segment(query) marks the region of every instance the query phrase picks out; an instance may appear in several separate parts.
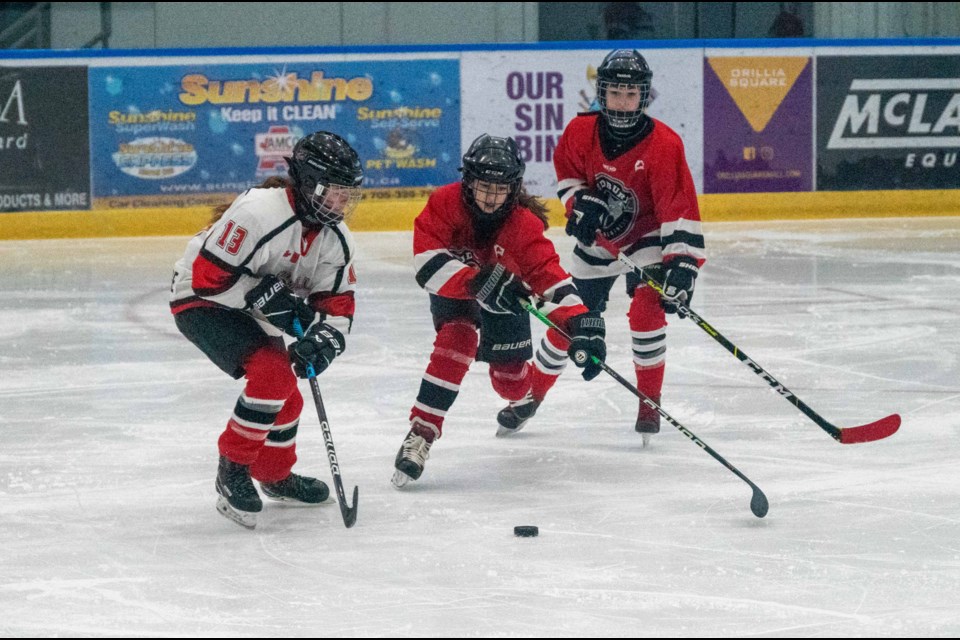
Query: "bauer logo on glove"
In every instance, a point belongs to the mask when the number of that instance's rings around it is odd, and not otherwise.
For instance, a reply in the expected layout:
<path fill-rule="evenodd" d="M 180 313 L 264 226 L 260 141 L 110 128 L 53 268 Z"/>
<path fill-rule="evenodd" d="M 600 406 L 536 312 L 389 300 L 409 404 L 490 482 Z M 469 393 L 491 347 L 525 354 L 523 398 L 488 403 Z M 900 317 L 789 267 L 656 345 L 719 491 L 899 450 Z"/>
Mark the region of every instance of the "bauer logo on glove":
<path fill-rule="evenodd" d="M 261 310 L 272 300 L 274 296 L 286 288 L 283 282 L 274 277 L 263 278 L 262 286 L 255 289 L 251 292 L 259 295 L 250 304 L 251 309 Z"/>
<path fill-rule="evenodd" d="M 333 327 L 324 323 L 318 323 L 309 329 L 305 335 L 288 348 L 289 353 L 296 375 L 302 378 L 308 378 L 322 373 L 336 357 L 343 353 L 345 346 L 344 336 L 340 331 Z"/>
<path fill-rule="evenodd" d="M 246 296 L 247 308 L 262 313 L 267 321 L 287 334 L 293 336 L 297 335 L 294 325 L 294 320 L 299 320 L 302 326 L 308 326 L 315 320 L 316 312 L 301 298 L 292 293 L 283 282 L 276 275 L 267 275 Z"/>

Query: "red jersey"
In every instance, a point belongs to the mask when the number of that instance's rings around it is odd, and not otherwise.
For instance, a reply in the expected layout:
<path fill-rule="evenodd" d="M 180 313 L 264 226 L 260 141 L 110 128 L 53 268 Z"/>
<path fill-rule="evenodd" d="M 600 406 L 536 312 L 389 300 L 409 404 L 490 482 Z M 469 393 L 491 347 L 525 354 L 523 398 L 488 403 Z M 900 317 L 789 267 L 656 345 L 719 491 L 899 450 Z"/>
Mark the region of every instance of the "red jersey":
<path fill-rule="evenodd" d="M 606 199 L 611 214 L 602 222 L 601 232 L 641 266 L 659 263 L 680 255 L 689 256 L 700 265 L 706 260 L 696 190 L 686 161 L 682 139 L 663 122 L 650 118 L 652 132 L 614 159 L 606 157 L 601 147 L 599 113 L 578 114 L 566 127 L 555 150 L 554 161 L 558 183 L 558 195 L 570 214 L 577 191 L 590 190 Z M 576 277 L 594 278 L 621 274 L 626 267 L 611 258 L 610 254 L 596 245 L 589 247 L 577 244 L 573 272 Z"/>
<path fill-rule="evenodd" d="M 429 293 L 449 298 L 473 299 L 467 287 L 480 266 L 499 262 L 526 283 L 543 301 L 541 309 L 556 324 L 565 327 L 568 318 L 587 312 L 568 273 L 562 268 L 554 246 L 544 235 L 544 223 L 528 209 L 518 205 L 509 213 L 497 233 L 484 245 L 475 236 L 471 214 L 461 199 L 461 182 L 441 186 L 430 197 L 426 206 L 414 223 L 414 253 L 417 283 Z"/>

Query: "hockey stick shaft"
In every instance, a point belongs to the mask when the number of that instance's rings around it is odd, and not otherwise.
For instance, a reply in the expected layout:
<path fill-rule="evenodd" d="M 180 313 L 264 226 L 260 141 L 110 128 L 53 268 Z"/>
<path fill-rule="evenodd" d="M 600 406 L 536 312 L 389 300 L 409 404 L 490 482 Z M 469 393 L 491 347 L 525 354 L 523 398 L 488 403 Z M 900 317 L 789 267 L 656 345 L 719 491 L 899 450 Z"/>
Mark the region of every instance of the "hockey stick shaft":
<path fill-rule="evenodd" d="M 831 424 L 805 403 L 777 379 L 748 356 L 736 345 L 731 342 L 698 314 L 685 305 L 677 303 L 678 314 L 687 316 L 717 342 L 760 377 L 777 393 L 792 404 L 838 442 L 845 444 L 868 442 L 886 438 L 898 430 L 902 418 L 897 414 L 892 414 L 875 422 L 858 426 L 841 428 Z M 615 256 L 618 260 L 640 276 L 643 282 L 664 297 L 662 285 L 653 278 L 610 242 L 598 234 L 598 244 Z"/>
<path fill-rule="evenodd" d="M 752 490 L 751 509 L 752 513 L 759 518 L 764 517 L 768 511 L 769 505 L 767 498 L 760 488 L 723 457 L 688 429 L 682 425 L 672 417 L 658 404 L 641 392 L 636 387 L 599 359 L 593 357 L 594 362 L 598 364 L 605 372 L 630 391 L 642 402 L 649 407 L 655 410 L 668 422 L 694 443 L 723 465 L 750 486 Z M 525 301 L 521 303 L 527 311 L 536 317 L 547 326 L 555 330 L 568 342 L 572 339 L 530 302 Z"/>
<path fill-rule="evenodd" d="M 334 487 L 344 523 L 348 529 L 356 523 L 358 507 L 358 487 L 354 486 L 352 507 L 347 502 L 345 492 L 341 476 L 339 464 L 329 424 L 319 386 L 313 365 L 308 364 L 306 368 L 312 393 L 317 411 L 321 429 L 324 438 L 327 455 L 330 464 Z M 303 331 L 299 319 L 294 318 L 294 328 L 299 339 L 303 337 Z"/>

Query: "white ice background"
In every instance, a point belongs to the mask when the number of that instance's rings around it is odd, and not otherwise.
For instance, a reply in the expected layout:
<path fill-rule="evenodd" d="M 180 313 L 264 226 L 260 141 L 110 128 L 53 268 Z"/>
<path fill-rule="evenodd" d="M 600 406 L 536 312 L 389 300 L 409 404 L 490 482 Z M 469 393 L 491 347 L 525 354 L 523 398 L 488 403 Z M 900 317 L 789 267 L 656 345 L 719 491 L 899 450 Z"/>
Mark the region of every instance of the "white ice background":
<path fill-rule="evenodd" d="M 491 389 L 485 365 L 473 365 L 420 481 L 399 492 L 388 481 L 434 337 L 425 293 L 414 283 L 410 233 L 357 233 L 359 286 L 356 322 L 345 354 L 319 378 L 347 490 L 360 486 L 358 523 L 346 530 L 335 502 L 308 509 L 267 502 L 255 531 L 244 530 L 215 513 L 216 441 L 241 389 L 177 332 L 166 304 L 169 279 L 186 237 L 0 242 L 0 636 L 612 636 L 649 637 L 692 636 L 960 636 L 960 331 L 960 218 L 706 224 L 707 261 L 692 305 L 703 317 L 827 419 L 841 426 L 864 424 L 897 411 L 904 426 L 887 441 L 839 445 L 689 320 L 670 319 L 664 407 L 762 488 L 771 504 L 764 520 L 750 514 L 750 487 L 667 424 L 646 450 L 633 429 L 637 400 L 607 375 L 586 384 L 570 366 L 532 422 L 513 438 L 495 438 L 495 413 L 503 405 Z M 330 481 L 330 471 L 308 384 L 300 382 L 305 399 L 295 470 Z M 609 364 L 633 380 L 622 280 L 615 287 L 608 319 Z M 514 538 L 514 525 L 539 525 L 538 538 Z M 572 246 L 560 229 L 550 231 L 565 261 Z"/>

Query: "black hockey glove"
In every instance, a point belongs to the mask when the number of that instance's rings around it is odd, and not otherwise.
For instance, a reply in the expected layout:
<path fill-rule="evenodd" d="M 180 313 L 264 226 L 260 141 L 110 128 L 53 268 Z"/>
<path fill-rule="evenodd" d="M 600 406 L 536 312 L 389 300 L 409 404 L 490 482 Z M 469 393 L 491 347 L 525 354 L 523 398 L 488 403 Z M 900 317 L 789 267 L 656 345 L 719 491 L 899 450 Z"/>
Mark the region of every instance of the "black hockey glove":
<path fill-rule="evenodd" d="M 316 315 L 315 311 L 301 298 L 292 293 L 283 282 L 273 275 L 268 275 L 261 280 L 259 284 L 250 291 L 245 298 L 248 309 L 261 311 L 269 322 L 290 336 L 297 337 L 297 333 L 294 328 L 294 319 L 298 318 L 304 331 L 314 322 Z"/>
<path fill-rule="evenodd" d="M 290 345 L 288 351 L 296 375 L 302 378 L 309 378 L 308 365 L 312 365 L 314 375 L 318 375 L 323 372 L 338 355 L 342 354 L 345 349 L 345 340 L 343 334 L 335 328 L 321 321 L 309 329 L 303 337 Z"/>
<path fill-rule="evenodd" d="M 585 380 L 589 381 L 596 377 L 602 370 L 601 366 L 592 360 L 595 356 L 602 363 L 606 358 L 605 333 L 605 326 L 604 321 L 599 312 L 593 311 L 576 316 L 570 319 L 569 323 L 571 338 L 568 354 L 576 366 L 583 369 L 582 375 Z"/>
<path fill-rule="evenodd" d="M 689 307 L 694 291 L 698 270 L 696 260 L 687 256 L 677 256 L 665 265 L 666 272 L 664 278 L 663 289 L 664 293 L 661 304 L 666 313 L 677 313 L 680 318 L 686 317 L 686 313 L 678 309 L 679 304 Z"/>
<path fill-rule="evenodd" d="M 601 228 L 604 219 L 609 213 L 608 205 L 602 197 L 590 191 L 581 191 L 576 194 L 573 207 L 565 228 L 567 234 L 574 237 L 581 243 L 587 246 L 591 246 L 595 243 L 597 231 Z"/>
<path fill-rule="evenodd" d="M 528 299 L 530 293 L 517 276 L 508 270 L 501 264 L 483 266 L 470 282 L 468 286 L 469 291 L 483 308 L 492 313 L 499 314 L 520 314 L 524 312 L 520 301 Z"/>

